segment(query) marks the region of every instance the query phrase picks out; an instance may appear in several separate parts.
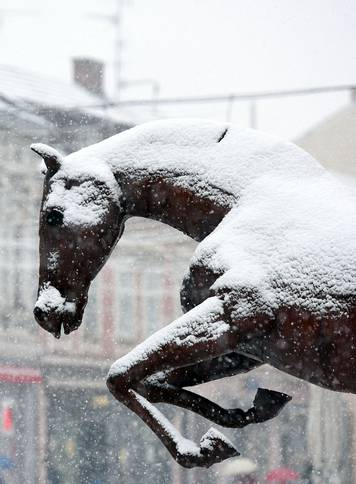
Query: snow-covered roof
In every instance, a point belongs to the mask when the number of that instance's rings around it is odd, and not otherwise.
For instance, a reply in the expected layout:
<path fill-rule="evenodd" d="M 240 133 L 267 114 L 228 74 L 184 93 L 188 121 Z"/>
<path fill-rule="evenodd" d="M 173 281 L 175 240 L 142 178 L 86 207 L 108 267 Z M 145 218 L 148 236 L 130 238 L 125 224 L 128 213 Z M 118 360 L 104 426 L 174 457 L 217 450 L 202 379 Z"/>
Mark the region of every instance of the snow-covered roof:
<path fill-rule="evenodd" d="M 36 116 L 44 117 L 51 122 L 53 115 L 63 113 L 70 113 L 70 119 L 82 121 L 83 114 L 89 119 L 96 120 L 104 119 L 114 125 L 134 126 L 135 122 L 130 114 L 116 109 L 105 109 L 105 99 L 91 93 L 75 83 L 68 82 L 25 70 L 16 66 L 0 65 L 0 110 L 8 113 L 9 109 L 15 107 L 19 116 L 21 111 L 26 111 Z"/>
<path fill-rule="evenodd" d="M 356 126 L 356 103 L 352 103 L 333 114 L 312 128 L 300 138 L 297 140 L 297 144 L 313 155 L 328 169 L 348 175 L 356 176 L 356 138 L 355 134 Z"/>
<path fill-rule="evenodd" d="M 101 103 L 102 99 L 90 93 L 76 84 L 63 81 L 27 71 L 15 66 L 0 65 L 0 93 L 10 99 L 15 100 L 22 101 L 61 108 L 69 108 L 86 107 Z"/>

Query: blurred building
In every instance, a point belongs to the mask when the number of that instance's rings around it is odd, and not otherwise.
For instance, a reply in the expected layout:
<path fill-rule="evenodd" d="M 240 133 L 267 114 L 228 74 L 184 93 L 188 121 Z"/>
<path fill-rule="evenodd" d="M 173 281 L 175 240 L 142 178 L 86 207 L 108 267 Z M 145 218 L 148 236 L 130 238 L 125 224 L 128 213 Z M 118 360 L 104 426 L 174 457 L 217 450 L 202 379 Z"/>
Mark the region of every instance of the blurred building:
<path fill-rule="evenodd" d="M 314 473 L 313 483 L 321 484 L 327 481 L 339 484 L 346 482 L 355 482 L 356 478 L 356 401 L 354 396 L 325 391 L 310 384 L 310 399 L 308 407 L 307 443 L 308 453 Z M 356 110 L 355 95 L 353 101 L 311 129 L 297 141 L 297 144 L 313 155 L 320 163 L 350 184 L 356 187 Z"/>
<path fill-rule="evenodd" d="M 302 136 L 297 142 L 300 146 L 310 153 L 321 163 L 330 170 L 338 172 L 345 175 L 356 177 L 356 138 L 355 134 L 356 124 L 356 97 L 354 96 L 354 101 L 315 126 Z"/>

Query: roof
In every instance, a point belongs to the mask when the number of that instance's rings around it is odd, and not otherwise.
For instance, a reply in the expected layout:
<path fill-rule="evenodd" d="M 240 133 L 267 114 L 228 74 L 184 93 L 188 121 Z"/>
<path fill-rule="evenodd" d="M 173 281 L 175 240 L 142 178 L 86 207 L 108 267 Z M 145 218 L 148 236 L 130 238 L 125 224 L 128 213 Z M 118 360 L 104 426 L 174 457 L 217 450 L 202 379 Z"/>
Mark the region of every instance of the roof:
<path fill-rule="evenodd" d="M 22 129 L 33 128 L 38 129 L 44 122 L 48 127 L 48 122 L 57 127 L 61 125 L 64 126 L 73 123 L 79 125 L 91 123 L 105 122 L 113 127 L 113 131 L 118 132 L 135 124 L 130 115 L 116 109 L 93 108 L 89 106 L 101 106 L 106 101 L 102 97 L 96 96 L 80 86 L 75 84 L 28 71 L 19 67 L 0 64 L 0 126 L 9 127 L 16 125 Z"/>
<path fill-rule="evenodd" d="M 0 65 L 0 93 L 13 100 L 24 101 L 36 104 L 71 109 L 81 107 L 86 107 L 103 102 L 103 99 L 90 93 L 76 84 L 33 73 L 14 66 Z"/>
<path fill-rule="evenodd" d="M 296 141 L 296 143 L 310 153 L 321 163 L 329 169 L 348 175 L 356 176 L 356 102 L 345 107 L 318 124 L 307 132 L 307 133 Z"/>

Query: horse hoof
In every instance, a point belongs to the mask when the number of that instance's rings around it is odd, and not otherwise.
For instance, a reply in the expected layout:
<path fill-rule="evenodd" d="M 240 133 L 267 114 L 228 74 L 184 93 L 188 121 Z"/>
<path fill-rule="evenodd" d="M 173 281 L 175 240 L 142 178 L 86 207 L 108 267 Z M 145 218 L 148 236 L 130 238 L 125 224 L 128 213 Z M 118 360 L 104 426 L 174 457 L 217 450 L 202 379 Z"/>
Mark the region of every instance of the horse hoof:
<path fill-rule="evenodd" d="M 283 408 L 292 398 L 292 397 L 284 393 L 276 391 L 260 388 L 258 388 L 253 404 L 254 406 L 254 421 L 257 423 L 263 422 L 272 418 L 278 415 Z"/>
<path fill-rule="evenodd" d="M 241 455 L 235 448 L 231 442 L 220 432 L 214 428 L 210 428 L 203 436 L 200 441 L 200 450 L 202 458 L 202 463 L 204 467 L 209 467 L 213 464 L 220 462 L 228 458 L 229 458 Z"/>

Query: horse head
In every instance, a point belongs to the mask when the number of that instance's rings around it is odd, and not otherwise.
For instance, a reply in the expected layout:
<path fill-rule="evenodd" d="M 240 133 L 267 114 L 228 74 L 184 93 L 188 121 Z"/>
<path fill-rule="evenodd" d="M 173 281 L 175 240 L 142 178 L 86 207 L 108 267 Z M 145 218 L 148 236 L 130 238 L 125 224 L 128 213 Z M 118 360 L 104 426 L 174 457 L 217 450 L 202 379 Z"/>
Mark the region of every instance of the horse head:
<path fill-rule="evenodd" d="M 40 248 L 40 260 L 38 298 L 34 310 L 35 317 L 40 326 L 59 338 L 63 326 L 64 334 L 68 334 L 80 326 L 87 301 L 89 287 L 92 281 L 109 256 L 122 232 L 124 219 L 120 203 L 120 191 L 113 174 L 108 166 L 81 156 L 77 157 L 75 153 L 66 157 L 62 156 L 54 149 L 42 144 L 34 144 L 30 148 L 44 159 L 44 185 L 39 224 Z"/>

